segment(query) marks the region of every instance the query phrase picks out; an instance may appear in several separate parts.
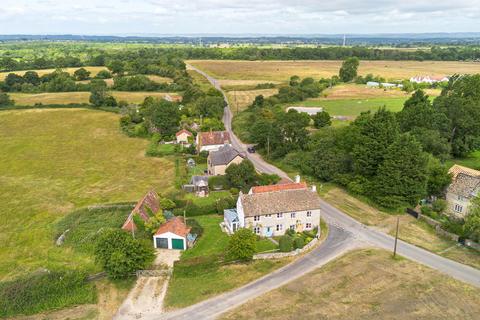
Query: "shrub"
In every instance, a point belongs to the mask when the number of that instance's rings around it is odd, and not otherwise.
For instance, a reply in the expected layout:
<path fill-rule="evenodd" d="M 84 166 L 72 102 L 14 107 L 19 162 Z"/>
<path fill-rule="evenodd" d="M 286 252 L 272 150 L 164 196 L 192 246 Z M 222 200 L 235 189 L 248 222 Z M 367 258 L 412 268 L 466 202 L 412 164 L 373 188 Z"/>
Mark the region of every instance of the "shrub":
<path fill-rule="evenodd" d="M 438 213 L 442 213 L 447 207 L 447 201 L 443 199 L 437 199 L 432 203 L 432 207 L 433 211 L 437 212 Z"/>
<path fill-rule="evenodd" d="M 287 235 L 283 235 L 279 240 L 279 250 L 282 252 L 289 252 L 293 250 L 293 242 L 292 237 L 291 237 Z"/>
<path fill-rule="evenodd" d="M 155 256 L 152 244 L 135 239 L 128 233 L 121 230 L 108 230 L 101 234 L 96 246 L 95 253 L 96 261 L 100 263 L 109 276 L 114 279 L 127 277 L 137 270 L 148 266 L 153 260 Z"/>
<path fill-rule="evenodd" d="M 226 251 L 226 259 L 233 261 L 237 260 L 246 261 L 252 260 L 253 256 L 256 251 L 256 235 L 250 229 L 246 228 L 242 228 L 233 234 L 230 238 Z"/>
<path fill-rule="evenodd" d="M 39 273 L 19 278 L 15 280 L 0 283 L 0 317 L 9 317 L 21 314 L 28 315 L 37 313 L 53 309 L 58 309 L 81 304 L 96 303 L 96 291 L 94 286 L 85 281 L 86 273 L 75 271 L 49 271 L 51 272 Z"/>
<path fill-rule="evenodd" d="M 304 239 L 302 238 L 304 237 L 299 236 L 294 239 L 294 249 L 302 249 L 304 247 L 305 243 Z"/>
<path fill-rule="evenodd" d="M 224 189 L 228 184 L 228 182 L 225 176 L 213 176 L 208 179 L 209 184 L 209 188 L 213 190 Z"/>
<path fill-rule="evenodd" d="M 239 189 L 234 187 L 232 188 L 230 188 L 230 193 L 234 196 L 238 195 L 239 193 Z"/>
<path fill-rule="evenodd" d="M 197 220 L 190 218 L 191 219 L 187 219 L 187 224 L 191 229 L 190 233 L 198 235 L 196 236 L 199 237 L 203 234 L 204 229 L 203 228 L 198 222 Z"/>
<path fill-rule="evenodd" d="M 421 213 L 426 216 L 428 216 L 434 219 L 437 219 L 438 217 L 437 213 L 434 211 L 433 211 L 431 207 L 426 205 L 423 205 L 421 208 Z"/>

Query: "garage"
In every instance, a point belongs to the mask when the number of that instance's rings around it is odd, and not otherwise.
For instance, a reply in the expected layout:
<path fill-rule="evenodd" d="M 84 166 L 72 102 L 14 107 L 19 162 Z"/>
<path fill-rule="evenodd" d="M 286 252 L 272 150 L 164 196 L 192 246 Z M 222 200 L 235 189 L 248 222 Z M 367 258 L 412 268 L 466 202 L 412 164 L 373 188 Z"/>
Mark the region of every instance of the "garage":
<path fill-rule="evenodd" d="M 161 225 L 153 237 L 154 245 L 155 249 L 156 248 L 179 250 L 187 250 L 187 237 L 191 229 L 184 223 L 182 218 L 178 217 L 174 217 L 162 225 Z"/>

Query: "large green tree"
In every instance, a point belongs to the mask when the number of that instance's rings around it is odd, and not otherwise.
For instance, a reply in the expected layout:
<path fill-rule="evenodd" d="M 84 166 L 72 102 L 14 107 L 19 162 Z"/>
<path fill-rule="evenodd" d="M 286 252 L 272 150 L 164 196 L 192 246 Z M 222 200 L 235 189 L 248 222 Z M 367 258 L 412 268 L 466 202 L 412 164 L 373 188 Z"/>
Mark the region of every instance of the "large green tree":
<path fill-rule="evenodd" d="M 434 100 L 434 107 L 444 114 L 450 120 L 446 135 L 451 143 L 452 153 L 455 156 L 464 156 L 470 152 L 479 148 L 480 144 L 480 74 L 477 74 L 451 78 L 448 86 L 443 90 L 441 95 Z"/>
<path fill-rule="evenodd" d="M 0 107 L 5 107 L 14 105 L 15 102 L 11 99 L 7 93 L 0 93 Z"/>
<path fill-rule="evenodd" d="M 91 72 L 87 70 L 84 68 L 79 68 L 81 69 L 77 69 L 74 73 L 74 77 L 79 81 L 88 80 L 90 76 Z"/>
<path fill-rule="evenodd" d="M 257 176 L 254 165 L 248 160 L 245 160 L 238 164 L 232 164 L 226 169 L 225 176 L 230 186 L 241 189 L 247 191 L 251 186 L 255 184 Z"/>
<path fill-rule="evenodd" d="M 352 150 L 352 157 L 354 173 L 368 178 L 373 177 L 377 174 L 378 167 L 382 164 L 389 147 L 399 135 L 399 131 L 397 122 L 394 113 L 388 111 L 383 107 L 372 115 L 371 112 L 363 113 L 354 121 L 351 129 L 353 133 Z"/>
<path fill-rule="evenodd" d="M 314 127 L 317 128 L 322 128 L 328 126 L 329 126 L 332 124 L 331 117 L 328 112 L 324 111 L 323 111 L 315 114 L 312 118 L 314 122 Z"/>
<path fill-rule="evenodd" d="M 228 260 L 234 261 L 238 260 L 243 261 L 247 261 L 252 260 L 253 256 L 256 251 L 256 236 L 250 229 L 246 228 L 242 228 L 234 233 L 230 238 L 226 251 L 226 256 Z"/>
<path fill-rule="evenodd" d="M 339 72 L 339 75 L 340 79 L 344 82 L 349 82 L 355 79 L 360 62 L 360 60 L 356 57 L 352 57 L 348 58 L 343 62 Z"/>
<path fill-rule="evenodd" d="M 147 267 L 153 260 L 155 256 L 152 244 L 144 241 L 134 239 L 131 234 L 119 229 L 114 230 L 109 230 L 102 232 L 97 242 L 95 250 L 95 257 L 97 262 L 99 262 L 110 277 L 115 279 L 128 277 L 137 270 Z"/>
<path fill-rule="evenodd" d="M 147 126 L 151 132 L 159 132 L 163 136 L 170 136 L 174 135 L 177 130 L 179 126 L 180 118 L 179 110 L 178 106 L 174 103 L 161 99 L 150 98 L 145 100 L 142 109 Z"/>
<path fill-rule="evenodd" d="M 382 163 L 379 168 L 378 173 L 374 180 L 375 197 L 380 204 L 386 207 L 395 208 L 405 204 L 415 206 L 422 197 L 426 196 L 427 180 L 427 168 L 428 158 L 415 138 L 408 134 L 401 134 L 395 140 L 387 149 Z"/>

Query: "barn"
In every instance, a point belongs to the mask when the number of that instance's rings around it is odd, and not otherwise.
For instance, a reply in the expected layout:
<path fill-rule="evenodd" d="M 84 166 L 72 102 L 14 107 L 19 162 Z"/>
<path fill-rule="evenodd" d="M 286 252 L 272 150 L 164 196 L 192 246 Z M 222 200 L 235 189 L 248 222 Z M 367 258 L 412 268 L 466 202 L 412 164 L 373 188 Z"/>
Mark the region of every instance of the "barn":
<path fill-rule="evenodd" d="M 159 228 L 153 237 L 154 245 L 155 248 L 157 248 L 183 250 L 187 250 L 187 237 L 191 229 L 185 224 L 182 218 L 178 217 L 174 217 L 159 227 Z"/>

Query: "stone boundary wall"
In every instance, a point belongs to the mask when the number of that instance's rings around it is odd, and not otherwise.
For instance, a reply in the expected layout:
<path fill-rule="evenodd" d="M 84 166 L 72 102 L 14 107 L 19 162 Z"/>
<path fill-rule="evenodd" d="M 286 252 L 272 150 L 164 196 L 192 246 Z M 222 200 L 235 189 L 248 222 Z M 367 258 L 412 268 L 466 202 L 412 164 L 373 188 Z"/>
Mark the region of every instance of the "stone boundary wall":
<path fill-rule="evenodd" d="M 319 236 L 319 234 L 317 237 L 313 239 L 306 245 L 301 249 L 297 249 L 289 252 L 280 252 L 264 253 L 256 254 L 253 256 L 253 260 L 263 260 L 274 259 L 278 259 L 295 256 L 309 250 L 310 249 L 318 242 Z"/>

